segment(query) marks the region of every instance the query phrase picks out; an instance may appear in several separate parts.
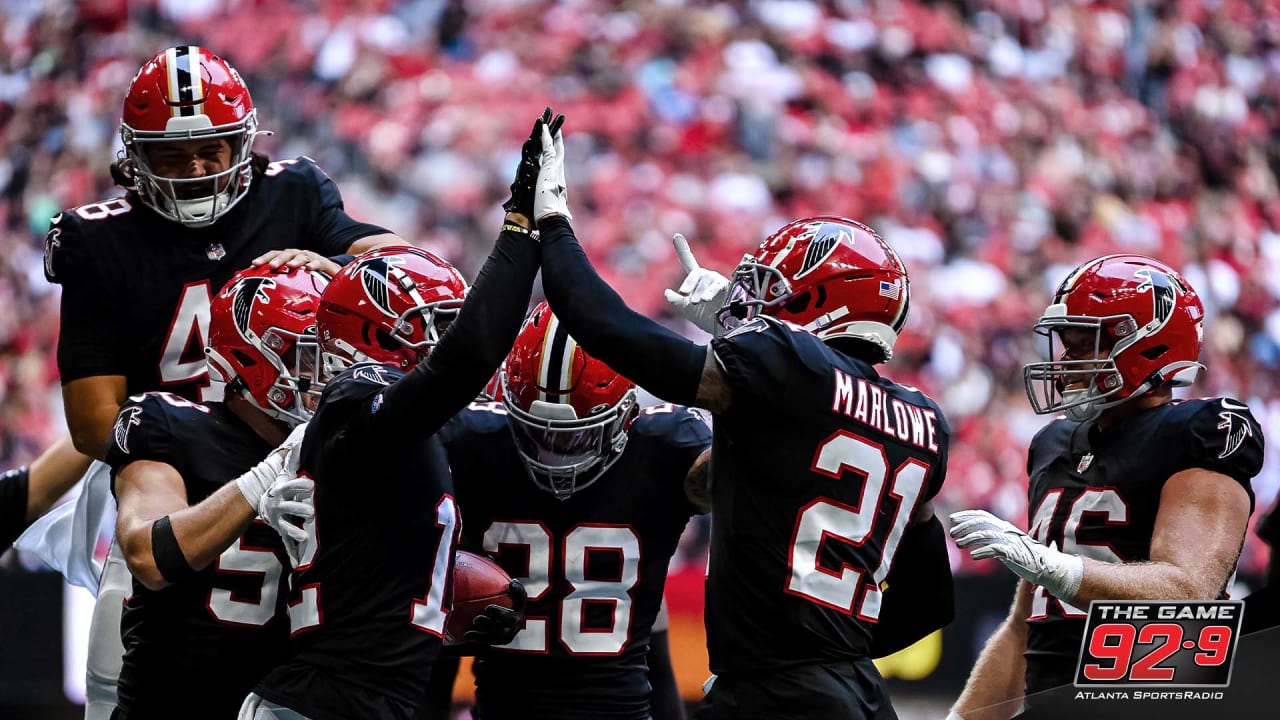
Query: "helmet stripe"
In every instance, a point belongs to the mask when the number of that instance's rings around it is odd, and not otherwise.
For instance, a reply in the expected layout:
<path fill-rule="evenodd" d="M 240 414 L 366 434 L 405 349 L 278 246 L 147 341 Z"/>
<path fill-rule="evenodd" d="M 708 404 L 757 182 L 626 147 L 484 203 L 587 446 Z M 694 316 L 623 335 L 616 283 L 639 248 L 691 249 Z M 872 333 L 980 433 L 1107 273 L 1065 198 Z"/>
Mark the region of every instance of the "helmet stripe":
<path fill-rule="evenodd" d="M 194 115 L 194 106 L 191 104 L 193 100 L 190 61 L 190 46 L 183 46 L 175 49 L 176 64 L 174 74 L 176 78 L 178 93 L 176 100 L 179 104 L 177 108 L 178 114 L 182 116 L 189 116 Z"/>
<path fill-rule="evenodd" d="M 547 397 L 544 391 L 550 384 L 551 357 L 554 344 L 554 338 L 558 329 L 559 321 L 553 314 L 547 313 L 548 326 L 544 330 L 537 377 L 538 399 L 545 402 Z"/>
<path fill-rule="evenodd" d="M 544 344 L 542 361 L 540 369 L 539 385 L 552 393 L 555 397 L 546 397 L 546 393 L 539 389 L 545 401 L 568 404 L 570 400 L 572 361 L 577 344 L 568 334 L 567 329 L 554 315 L 550 315 L 551 321 L 544 336 Z"/>
<path fill-rule="evenodd" d="M 171 47 L 165 51 L 166 66 L 168 85 L 168 96 L 166 99 L 170 109 L 171 115 L 176 117 L 179 113 L 178 101 L 180 92 L 180 86 L 177 71 L 177 58 L 178 48 Z"/>
<path fill-rule="evenodd" d="M 564 336 L 565 341 L 564 346 L 562 363 L 560 388 L 564 391 L 562 395 L 562 401 L 566 404 L 571 404 L 572 400 L 572 390 L 574 386 L 572 374 L 573 364 L 572 360 L 577 349 L 577 343 L 572 337 L 568 335 L 566 330 Z"/>
<path fill-rule="evenodd" d="M 202 85 L 203 81 L 201 71 L 201 48 L 197 46 L 190 46 L 187 59 L 190 76 L 190 82 L 191 100 L 202 100 L 193 106 L 193 114 L 204 114 L 204 93 Z"/>

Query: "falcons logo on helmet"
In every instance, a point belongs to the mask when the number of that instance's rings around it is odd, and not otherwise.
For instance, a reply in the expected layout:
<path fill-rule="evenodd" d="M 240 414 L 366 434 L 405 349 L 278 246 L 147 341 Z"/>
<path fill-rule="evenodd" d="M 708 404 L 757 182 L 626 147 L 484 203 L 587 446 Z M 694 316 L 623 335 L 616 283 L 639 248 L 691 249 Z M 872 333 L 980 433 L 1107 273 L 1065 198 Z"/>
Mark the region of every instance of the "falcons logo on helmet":
<path fill-rule="evenodd" d="M 129 450 L 127 444 L 130 427 L 141 424 L 139 416 L 142 412 L 142 408 L 134 406 L 127 409 L 121 413 L 117 420 L 113 429 L 114 440 L 116 444 L 124 453 L 128 454 Z"/>
<path fill-rule="evenodd" d="M 408 292 L 415 287 L 414 280 L 397 267 L 405 261 L 399 257 L 375 257 L 362 262 L 356 270 L 365 293 L 372 304 L 389 317 L 397 317 L 398 313 L 393 310 L 390 303 L 390 288 L 393 282 L 404 292 Z"/>
<path fill-rule="evenodd" d="M 1218 459 L 1225 459 L 1239 450 L 1245 439 L 1253 435 L 1252 427 L 1246 418 L 1235 412 L 1224 410 L 1218 414 L 1220 421 L 1216 428 L 1227 432 L 1223 451 L 1218 455 Z M 1222 404 L 1226 407 L 1236 407 L 1229 404 L 1224 400 Z"/>
<path fill-rule="evenodd" d="M 268 303 L 270 298 L 266 291 L 276 286 L 275 280 L 265 277 L 245 277 L 238 282 L 233 291 L 235 295 L 232 306 L 232 313 L 236 328 L 245 340 L 251 340 L 252 334 L 250 327 L 250 322 L 253 305 L 257 301 Z"/>
<path fill-rule="evenodd" d="M 1163 326 L 1172 315 L 1177 303 L 1177 295 L 1185 290 L 1177 279 L 1165 273 L 1149 268 L 1143 268 L 1136 271 L 1135 275 L 1143 280 L 1137 288 L 1137 292 L 1152 292 L 1153 296 L 1155 330 Z"/>
<path fill-rule="evenodd" d="M 842 228 L 839 233 L 816 236 L 812 239 L 805 252 L 800 271 L 796 274 L 795 278 L 800 279 L 818 267 L 835 251 L 842 239 L 846 239 L 851 245 L 853 241 L 852 235 Z M 826 223 L 820 223 L 811 231 L 816 235 Z"/>

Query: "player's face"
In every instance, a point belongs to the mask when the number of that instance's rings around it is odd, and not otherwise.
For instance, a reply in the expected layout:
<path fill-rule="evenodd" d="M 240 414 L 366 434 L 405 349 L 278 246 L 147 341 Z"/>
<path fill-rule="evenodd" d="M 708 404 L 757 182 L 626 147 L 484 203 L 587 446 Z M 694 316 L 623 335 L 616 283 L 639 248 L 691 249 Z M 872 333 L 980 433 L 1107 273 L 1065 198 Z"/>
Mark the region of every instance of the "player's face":
<path fill-rule="evenodd" d="M 1067 327 L 1060 330 L 1057 335 L 1063 348 L 1059 358 L 1064 361 L 1104 360 L 1108 358 L 1111 347 L 1104 332 L 1100 343 L 1095 329 Z M 1060 390 L 1071 390 L 1086 387 L 1092 380 L 1094 376 L 1090 371 L 1102 369 L 1103 365 L 1099 363 L 1078 366 L 1081 372 L 1064 376 L 1060 382 Z"/>
<path fill-rule="evenodd" d="M 147 161 L 155 175 L 170 179 L 195 179 L 227 171 L 231 164 L 231 144 L 224 138 L 213 138 L 202 140 L 180 141 L 150 144 L 146 146 Z M 223 187 L 213 188 L 211 183 L 185 183 L 173 186 L 178 199 L 198 198 L 222 191 L 231 180 L 230 176 L 220 179 Z"/>

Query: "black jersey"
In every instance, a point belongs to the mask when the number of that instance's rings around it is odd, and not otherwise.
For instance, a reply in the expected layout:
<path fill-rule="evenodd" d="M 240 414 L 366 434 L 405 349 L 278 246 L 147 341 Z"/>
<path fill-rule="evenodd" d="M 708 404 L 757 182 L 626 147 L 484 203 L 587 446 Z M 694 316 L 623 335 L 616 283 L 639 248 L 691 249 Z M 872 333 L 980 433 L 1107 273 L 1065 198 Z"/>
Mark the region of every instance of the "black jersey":
<path fill-rule="evenodd" d="M 318 720 L 411 718 L 425 690 L 426 677 L 441 645 L 447 610 L 451 607 L 451 572 L 459 525 L 444 448 L 436 434 L 389 435 L 379 422 L 384 391 L 404 374 L 388 366 L 361 363 L 330 380 L 304 437 L 298 471 L 314 479 L 315 518 L 307 524 L 311 540 L 293 576 L 289 604 L 291 635 L 287 660 L 273 671 L 254 689 L 260 696 Z"/>
<path fill-rule="evenodd" d="M 463 545 L 472 551 L 494 555 L 511 576 L 520 578 L 529 595 L 524 627 L 512 643 L 491 650 L 476 660 L 477 701 L 484 718 L 645 720 L 650 714 L 646 658 L 651 628 L 660 606 L 669 562 L 689 517 L 698 512 L 685 496 L 684 479 L 698 455 L 710 445 L 710 429 L 691 409 L 667 404 L 644 409 L 629 430 L 625 452 L 597 481 L 562 501 L 534 485 L 518 455 L 502 403 L 474 403 L 442 430 L 464 523 Z"/>
<path fill-rule="evenodd" d="M 937 494 L 944 479 L 949 430 L 937 405 L 921 392 L 880 377 L 871 365 L 833 349 L 812 334 L 762 316 L 713 341 L 712 348 L 733 391 L 729 409 L 715 416 L 713 461 L 711 466 L 712 536 L 706 619 L 711 670 L 723 674 L 757 671 L 796 664 L 837 661 L 866 655 L 883 596 L 880 584 L 888 573 L 899 541 L 917 506 Z"/>
<path fill-rule="evenodd" d="M 1057 419 L 1041 430 L 1032 441 L 1028 457 L 1029 495 L 1029 534 L 1046 544 L 1055 543 L 1062 551 L 1108 562 L 1139 562 L 1149 560 L 1150 544 L 1164 484 L 1172 475 L 1192 467 L 1219 472 L 1239 482 L 1254 500 L 1249 480 L 1261 470 L 1263 459 L 1263 432 L 1246 405 L 1229 399 L 1175 401 L 1128 417 L 1104 433 L 1093 424 Z M 1073 682 L 1088 612 L 1049 595 L 1036 585 L 1030 614 L 1026 658 L 1026 681 L 1028 694 Z"/>
<path fill-rule="evenodd" d="M 68 210 L 54 217 L 46 241 L 45 278 L 63 286 L 58 364 L 63 382 L 99 375 L 125 376 L 129 394 L 161 389 L 195 400 L 220 400 L 220 389 L 211 391 L 204 353 L 211 297 L 235 274 L 263 252 L 293 247 L 330 255 L 345 253 L 353 242 L 365 236 L 388 232 L 378 226 L 360 223 L 346 215 L 337 186 L 307 157 L 271 163 L 265 175 L 255 177 L 245 197 L 213 226 L 192 229 L 163 218 L 130 195 Z"/>
<path fill-rule="evenodd" d="M 276 531 L 257 520 L 236 543 L 222 553 L 216 562 L 184 581 L 153 592 L 134 580 L 132 594 L 125 602 L 121 624 L 125 654 L 118 684 L 119 707 L 132 718 L 171 717 L 176 711 L 185 717 L 232 718 L 253 686 L 283 656 L 288 630 L 284 607 L 288 562 Z M 168 463 L 181 475 L 189 504 L 195 505 L 263 459 L 274 448 L 220 403 L 199 405 L 168 393 L 150 393 L 130 398 L 121 409 L 105 457 L 115 473 L 136 460 Z"/>

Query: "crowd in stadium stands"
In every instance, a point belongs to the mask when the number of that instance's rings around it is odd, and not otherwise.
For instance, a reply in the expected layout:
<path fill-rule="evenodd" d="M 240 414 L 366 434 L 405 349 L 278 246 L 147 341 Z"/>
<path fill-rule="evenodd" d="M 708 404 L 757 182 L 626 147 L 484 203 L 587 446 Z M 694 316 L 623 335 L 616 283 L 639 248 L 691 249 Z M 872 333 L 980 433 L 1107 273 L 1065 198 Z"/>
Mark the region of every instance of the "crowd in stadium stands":
<path fill-rule="evenodd" d="M 54 362 L 58 297 L 41 276 L 42 240 L 53 212 L 114 194 L 105 168 L 114 155 L 123 89 L 135 67 L 158 49 L 178 41 L 202 44 L 235 63 L 253 91 L 263 128 L 277 132 L 259 144 L 276 158 L 308 154 L 337 179 L 351 211 L 445 255 L 473 274 L 499 223 L 501 199 L 529 118 L 549 102 L 565 114 L 575 228 L 609 279 L 634 306 L 662 315 L 662 289 L 680 278 L 669 235 L 683 231 L 704 264 L 726 272 L 767 233 L 796 217 L 827 212 L 862 219 L 878 229 L 903 256 L 912 276 L 911 320 L 887 374 L 936 396 L 957 433 L 941 510 L 987 507 L 1006 517 L 1025 517 L 1025 446 L 1044 421 L 1027 407 L 1020 366 L 1044 351 L 1029 329 L 1067 269 L 1089 257 L 1112 252 L 1151 254 L 1184 271 L 1209 308 L 1204 360 L 1209 370 L 1193 394 L 1231 394 L 1250 403 L 1271 438 L 1280 438 L 1280 18 L 1280 4 L 1239 0 L 1056 1 L 1042 0 L 776 0 L 541 3 L 512 0 L 154 0 L 6 1 L 0 21 L 0 467 L 29 460 L 63 428 Z M 1274 453 L 1255 484 L 1261 512 L 1280 488 Z M 1244 566 L 1259 568 L 1266 550 L 1251 540 Z"/>

